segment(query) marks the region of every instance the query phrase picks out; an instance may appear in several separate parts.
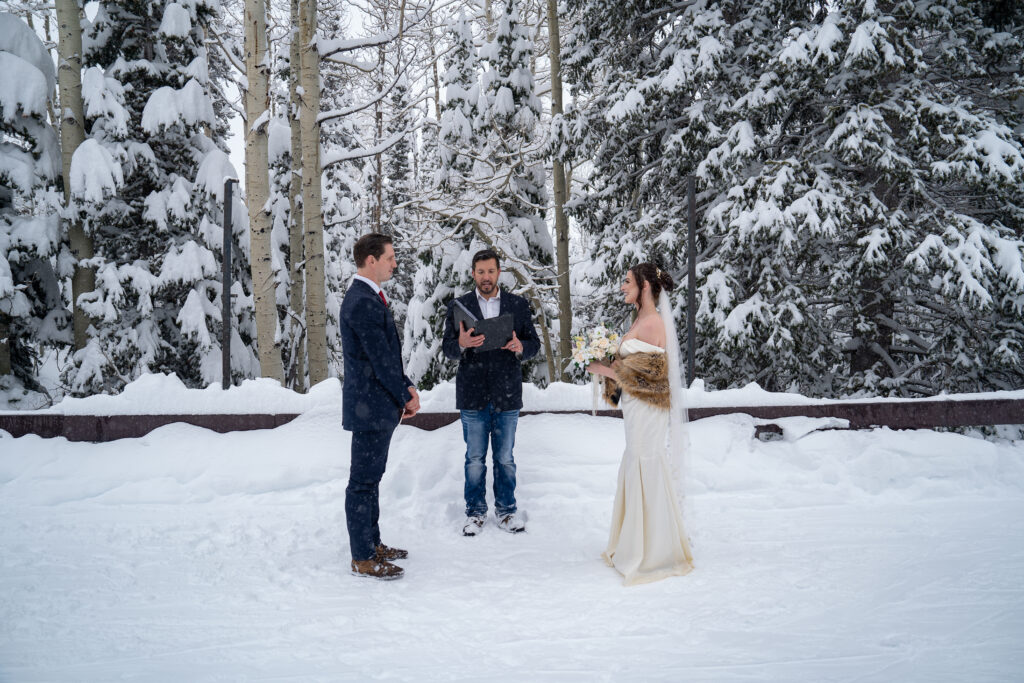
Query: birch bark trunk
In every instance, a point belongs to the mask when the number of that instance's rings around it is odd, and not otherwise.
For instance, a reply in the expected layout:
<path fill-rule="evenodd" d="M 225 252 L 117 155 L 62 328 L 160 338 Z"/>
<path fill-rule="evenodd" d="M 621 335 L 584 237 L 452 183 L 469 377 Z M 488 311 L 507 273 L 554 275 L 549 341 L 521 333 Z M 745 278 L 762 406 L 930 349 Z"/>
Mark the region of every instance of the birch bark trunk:
<path fill-rule="evenodd" d="M 564 208 L 567 198 L 567 186 L 564 164 L 556 157 L 552 164 L 556 243 L 556 259 L 558 290 L 559 322 L 558 375 L 563 381 L 569 381 L 566 372 L 571 354 L 572 314 L 569 267 L 569 227 Z M 560 30 L 557 9 L 557 0 L 548 0 L 547 6 L 550 52 L 552 99 L 551 109 L 552 117 L 561 116 L 563 112 L 563 91 L 560 70 Z"/>
<path fill-rule="evenodd" d="M 251 249 L 251 271 L 254 293 L 255 320 L 257 328 L 257 349 L 262 375 L 283 382 L 283 366 L 277 338 L 278 321 L 275 292 L 276 284 L 272 269 L 271 218 L 265 209 L 270 196 L 268 146 L 267 134 L 269 121 L 268 66 L 266 7 L 264 0 L 245 0 L 244 17 L 244 50 L 247 84 L 245 95 L 246 126 L 245 139 L 246 164 L 245 181 L 250 227 Z"/>
<path fill-rule="evenodd" d="M 76 0 L 56 0 L 56 11 L 59 28 L 58 41 L 58 83 L 61 115 L 60 124 L 64 194 L 66 205 L 70 200 L 70 177 L 71 161 L 74 153 L 85 138 L 81 75 L 82 67 L 82 46 L 81 11 Z M 79 221 L 72 221 L 68 228 L 70 248 L 76 262 L 72 276 L 73 338 L 75 351 L 84 348 L 88 341 L 87 331 L 92 321 L 78 305 L 79 297 L 95 290 L 95 272 L 94 268 L 79 266 L 80 261 L 94 257 L 94 245 L 92 237 L 85 232 L 84 227 Z"/>
<path fill-rule="evenodd" d="M 314 385 L 328 378 L 326 327 L 326 296 L 324 262 L 324 230 L 322 212 L 321 165 L 320 152 L 320 127 L 317 119 L 320 112 L 320 60 L 316 38 L 317 14 L 317 0 L 299 0 L 300 18 L 301 85 L 300 114 L 303 166 L 302 189 L 304 246 L 305 254 L 307 343 L 310 383 Z"/>
<path fill-rule="evenodd" d="M 294 375 L 293 389 L 301 393 L 305 393 L 306 339 L 304 320 L 304 274 L 302 266 L 304 261 L 302 207 L 301 201 L 302 185 L 302 138 L 299 117 L 299 80 L 301 57 L 300 49 L 298 0 L 291 0 L 290 12 L 292 31 L 292 38 L 290 46 L 289 101 L 289 120 L 291 132 L 291 170 L 289 194 L 290 217 L 289 224 L 289 302 L 290 314 L 299 318 L 291 320 L 291 326 L 299 328 L 292 334 L 298 334 L 298 338 L 293 340 L 292 346 L 294 353 L 292 360 Z"/>

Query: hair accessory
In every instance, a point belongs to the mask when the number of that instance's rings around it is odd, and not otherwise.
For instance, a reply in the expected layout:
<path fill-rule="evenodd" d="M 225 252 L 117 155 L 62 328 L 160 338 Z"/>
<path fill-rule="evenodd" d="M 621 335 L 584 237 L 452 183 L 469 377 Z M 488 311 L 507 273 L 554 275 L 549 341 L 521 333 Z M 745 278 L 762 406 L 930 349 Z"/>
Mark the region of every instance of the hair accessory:
<path fill-rule="evenodd" d="M 660 279 L 662 276 L 662 272 L 660 268 L 656 268 L 657 277 Z"/>

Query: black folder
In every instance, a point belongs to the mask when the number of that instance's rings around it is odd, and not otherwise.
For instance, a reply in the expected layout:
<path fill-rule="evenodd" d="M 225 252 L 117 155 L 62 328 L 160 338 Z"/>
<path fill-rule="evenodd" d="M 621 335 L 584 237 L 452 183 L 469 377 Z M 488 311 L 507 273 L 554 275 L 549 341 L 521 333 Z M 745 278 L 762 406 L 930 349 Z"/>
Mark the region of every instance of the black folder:
<path fill-rule="evenodd" d="M 474 335 L 484 334 L 485 338 L 484 342 L 481 346 L 471 349 L 478 352 L 489 351 L 502 348 L 512 339 L 514 328 L 514 317 L 510 314 L 504 314 L 490 319 L 479 319 L 458 300 L 454 300 L 454 323 L 458 332 L 461 328 L 460 323 L 465 323 L 466 329 L 473 330 Z"/>

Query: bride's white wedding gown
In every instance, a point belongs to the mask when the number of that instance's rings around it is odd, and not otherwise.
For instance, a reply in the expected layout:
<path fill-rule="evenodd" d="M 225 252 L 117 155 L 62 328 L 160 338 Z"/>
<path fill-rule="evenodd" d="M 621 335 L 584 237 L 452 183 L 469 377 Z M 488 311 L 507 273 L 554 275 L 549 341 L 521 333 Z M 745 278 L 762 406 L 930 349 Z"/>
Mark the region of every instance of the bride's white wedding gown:
<path fill-rule="evenodd" d="M 666 439 L 670 418 L 668 411 L 659 409 L 631 396 L 624 391 L 619 404 L 623 412 L 626 445 L 619 471 L 608 546 L 602 557 L 624 576 L 624 586 L 654 581 L 670 576 L 687 574 L 692 568 L 692 558 L 675 493 L 666 446 Z M 636 339 L 628 339 L 620 345 L 619 356 L 645 352 L 664 353 L 664 349 Z"/>

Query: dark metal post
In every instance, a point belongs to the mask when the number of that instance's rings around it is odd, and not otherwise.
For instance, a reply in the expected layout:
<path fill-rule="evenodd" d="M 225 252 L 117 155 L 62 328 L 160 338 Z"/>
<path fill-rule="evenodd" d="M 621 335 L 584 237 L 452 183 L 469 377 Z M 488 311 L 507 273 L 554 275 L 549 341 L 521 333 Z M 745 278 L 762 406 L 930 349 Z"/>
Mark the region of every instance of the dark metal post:
<path fill-rule="evenodd" d="M 696 299 L 696 254 L 695 241 L 696 221 L 695 176 L 688 175 L 688 202 L 689 206 L 688 219 L 687 266 L 688 271 L 687 312 L 687 365 L 686 382 L 688 386 L 695 378 Z"/>
<path fill-rule="evenodd" d="M 222 307 L 222 388 L 226 390 L 231 386 L 231 364 L 230 359 L 231 327 L 231 287 L 232 283 L 231 270 L 232 214 L 232 184 L 238 181 L 234 178 L 226 178 L 224 186 L 223 236 Z"/>

